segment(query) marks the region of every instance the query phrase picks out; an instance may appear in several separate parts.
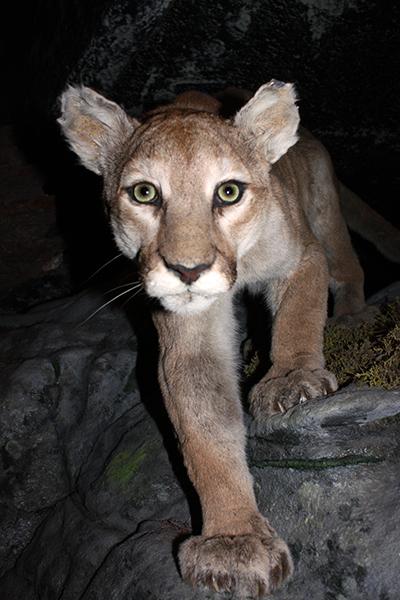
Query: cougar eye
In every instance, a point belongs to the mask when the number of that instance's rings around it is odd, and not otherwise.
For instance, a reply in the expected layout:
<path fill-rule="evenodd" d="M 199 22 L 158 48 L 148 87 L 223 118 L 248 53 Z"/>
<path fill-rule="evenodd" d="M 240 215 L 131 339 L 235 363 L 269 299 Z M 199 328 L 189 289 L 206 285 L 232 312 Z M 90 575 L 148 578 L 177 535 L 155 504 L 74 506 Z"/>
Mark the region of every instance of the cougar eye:
<path fill-rule="evenodd" d="M 136 201 L 143 204 L 154 204 L 159 201 L 159 197 L 158 192 L 156 188 L 153 184 L 146 182 L 141 182 L 136 184 L 132 187 L 127 189 L 127 191 L 131 198 Z"/>
<path fill-rule="evenodd" d="M 234 181 L 229 181 L 219 185 L 216 189 L 215 193 L 214 198 L 215 203 L 220 206 L 223 205 L 233 204 L 239 201 L 242 195 L 244 190 L 244 186 L 242 183 Z"/>

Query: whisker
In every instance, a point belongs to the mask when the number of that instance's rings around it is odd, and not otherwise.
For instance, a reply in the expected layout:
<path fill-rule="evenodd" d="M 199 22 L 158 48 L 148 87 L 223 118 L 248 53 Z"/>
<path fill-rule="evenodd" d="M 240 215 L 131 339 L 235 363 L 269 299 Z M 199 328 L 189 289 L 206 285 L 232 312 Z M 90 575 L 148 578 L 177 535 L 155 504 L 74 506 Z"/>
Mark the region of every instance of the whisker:
<path fill-rule="evenodd" d="M 82 322 L 81 321 L 80 326 L 84 325 L 87 321 L 94 317 L 98 312 L 107 306 L 111 303 L 119 298 L 124 295 L 131 292 L 131 291 L 136 288 L 129 288 L 131 289 L 125 290 L 105 303 L 97 309 Z"/>
<path fill-rule="evenodd" d="M 117 259 L 121 257 L 122 255 L 122 251 L 115 256 L 109 260 L 100 267 L 81 284 L 81 287 L 85 286 L 89 282 L 100 272 Z"/>
<path fill-rule="evenodd" d="M 111 289 L 104 292 L 102 293 L 107 294 L 118 289 L 132 285 L 134 287 L 131 289 L 135 289 L 141 286 L 143 284 L 140 282 L 131 282 L 124 284 L 111 288 Z"/>
<path fill-rule="evenodd" d="M 135 289 L 141 285 L 142 285 L 141 282 L 136 282 L 136 286 L 134 282 L 130 282 L 125 284 L 117 286 L 108 290 L 103 292 L 104 295 L 121 288 L 129 286 L 134 286 L 132 289 Z M 69 301 L 64 304 L 62 308 L 64 309 L 64 310 L 68 308 L 76 302 L 76 299 L 75 294 Z M 87 288 L 88 291 L 90 291 L 90 288 Z M 81 290 L 82 293 L 86 290 Z"/>
<path fill-rule="evenodd" d="M 145 290 L 143 288 L 139 288 L 121 305 L 121 308 L 123 308 L 136 296 L 141 292 Z"/>

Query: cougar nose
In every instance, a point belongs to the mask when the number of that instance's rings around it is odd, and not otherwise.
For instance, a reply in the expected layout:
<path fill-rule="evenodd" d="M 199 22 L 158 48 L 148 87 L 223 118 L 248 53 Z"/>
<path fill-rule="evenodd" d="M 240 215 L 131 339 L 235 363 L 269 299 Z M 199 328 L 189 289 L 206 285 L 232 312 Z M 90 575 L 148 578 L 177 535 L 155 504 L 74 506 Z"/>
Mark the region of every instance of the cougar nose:
<path fill-rule="evenodd" d="M 211 264 L 207 264 L 203 263 L 190 268 L 180 264 L 171 264 L 165 261 L 166 266 L 171 270 L 175 271 L 183 282 L 189 285 L 196 281 L 200 276 L 202 272 L 210 268 Z"/>

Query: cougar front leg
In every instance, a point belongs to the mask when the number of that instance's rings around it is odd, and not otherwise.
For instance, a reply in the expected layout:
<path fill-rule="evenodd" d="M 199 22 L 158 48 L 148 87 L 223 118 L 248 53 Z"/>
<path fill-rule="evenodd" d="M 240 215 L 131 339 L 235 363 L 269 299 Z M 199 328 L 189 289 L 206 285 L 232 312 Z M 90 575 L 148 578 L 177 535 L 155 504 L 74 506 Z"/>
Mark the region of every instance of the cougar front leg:
<path fill-rule="evenodd" d="M 188 473 L 198 493 L 202 507 L 203 525 L 202 534 L 190 538 L 182 544 L 179 554 L 179 562 L 182 575 L 187 582 L 214 590 L 235 592 L 241 597 L 259 598 L 275 589 L 292 572 L 292 564 L 288 548 L 258 510 L 245 455 L 245 433 L 236 379 L 233 347 L 230 330 L 232 326 L 231 303 L 225 300 L 214 304 L 205 314 L 184 316 L 161 311 L 154 316 L 160 343 L 159 378 L 167 409 L 177 432 Z"/>
<path fill-rule="evenodd" d="M 323 345 L 323 333 L 327 315 L 328 271 L 325 257 L 319 245 L 315 243 L 308 246 L 297 270 L 287 279 L 272 282 L 269 287 L 268 298 L 274 317 L 271 353 L 272 366 L 265 376 L 253 389 L 250 395 L 251 410 L 255 418 L 261 421 L 276 413 L 284 412 L 293 405 L 337 390 L 337 382 L 335 376 L 324 368 Z"/>

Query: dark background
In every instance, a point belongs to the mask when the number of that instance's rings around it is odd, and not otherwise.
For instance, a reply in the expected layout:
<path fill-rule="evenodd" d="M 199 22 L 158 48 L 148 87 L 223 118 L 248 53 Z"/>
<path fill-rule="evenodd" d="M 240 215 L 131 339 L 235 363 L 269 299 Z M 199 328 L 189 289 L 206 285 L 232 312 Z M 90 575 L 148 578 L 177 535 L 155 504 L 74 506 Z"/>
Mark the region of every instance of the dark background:
<path fill-rule="evenodd" d="M 57 99 L 67 82 L 87 84 L 120 103 L 133 114 L 170 99 L 179 91 L 194 88 L 214 93 L 229 85 L 241 86 L 253 91 L 271 78 L 294 82 L 298 90 L 302 122 L 325 143 L 331 154 L 339 177 L 393 223 L 398 224 L 397 207 L 400 189 L 399 150 L 399 58 L 400 4 L 378 0 L 240 0 L 212 2 L 203 0 L 85 0 L 37 0 L 29 3 L 13 2 L 12 15 L 3 18 L 1 121 L 3 125 L 12 125 L 14 140 L 28 164 L 34 165 L 40 179 L 39 192 L 46 196 L 47 215 L 55 210 L 54 223 L 44 231 L 33 221 L 39 221 L 34 202 L 22 208 L 21 194 L 8 193 L 3 218 L 3 248 L 7 241 L 10 227 L 14 231 L 8 258 L 33 264 L 45 236 L 62 245 L 63 270 L 46 271 L 51 297 L 58 289 L 73 288 L 115 252 L 103 216 L 100 181 L 79 166 L 61 138 L 55 120 L 58 114 Z M 366 284 L 367 294 L 396 279 L 395 266 L 381 258 L 371 245 L 353 237 L 367 275 Z M 17 171 L 12 182 L 6 147 L 3 151 L 3 194 L 12 189 L 16 178 L 28 188 L 31 182 Z M 30 300 L 24 301 L 22 287 L 30 277 L 28 273 L 18 279 L 20 308 L 41 297 L 37 290 Z M 30 229 L 37 243 L 24 246 L 16 232 Z M 9 298 L 13 268 L 2 281 L 3 297 Z"/>

